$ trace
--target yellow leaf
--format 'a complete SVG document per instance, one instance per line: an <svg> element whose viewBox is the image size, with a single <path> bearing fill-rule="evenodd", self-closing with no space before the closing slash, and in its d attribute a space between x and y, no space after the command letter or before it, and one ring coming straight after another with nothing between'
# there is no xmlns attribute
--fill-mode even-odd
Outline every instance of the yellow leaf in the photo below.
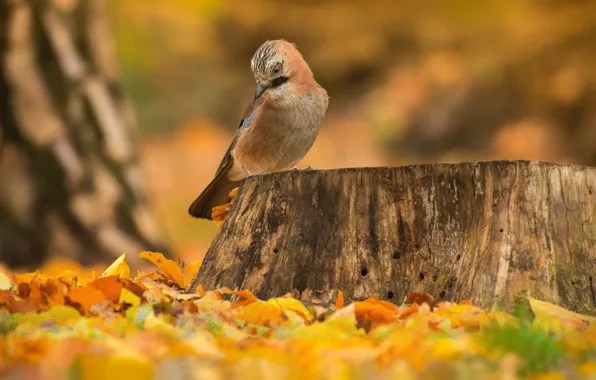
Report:
<svg viewBox="0 0 596 380"><path fill-rule="evenodd" d="M202 264L202 260L197 260L187 265L185 269L185 277L186 283L190 285L190 284L198 272Z"/></svg>
<svg viewBox="0 0 596 380"><path fill-rule="evenodd" d="M0 290L10 290L12 287L12 282L8 276L3 272L0 272Z"/></svg>
<svg viewBox="0 0 596 380"><path fill-rule="evenodd" d="M202 331L195 331L190 334L185 336L181 341L185 344L189 346L196 354L202 357L217 358L221 358L225 357L224 353L218 348L210 334Z"/></svg>
<svg viewBox="0 0 596 380"><path fill-rule="evenodd" d="M133 306L137 307L139 306L141 302L141 298L137 296L137 295L130 291L125 288L122 288L120 296L119 301L120 304L125 303L127 303Z"/></svg>
<svg viewBox="0 0 596 380"><path fill-rule="evenodd" d="M356 324L355 303L352 303L347 306L340 309L333 313L328 319L330 320L343 318L344 319L348 319L352 321Z"/></svg>
<svg viewBox="0 0 596 380"><path fill-rule="evenodd" d="M592 324L596 322L596 317L588 316L573 312L556 305L543 301L538 300L528 296L529 303L532 310L536 316L538 323L544 323L548 324L549 320L556 319L565 324L578 327L584 327L583 321L586 321Z"/></svg>
<svg viewBox="0 0 596 380"><path fill-rule="evenodd" d="M47 311L46 312L38 313L33 312L24 314L19 327L20 328L39 327L43 323L47 323L48 321L52 321L58 325L67 323L71 321L81 319L81 314L77 310L69 306L62 305L58 305Z"/></svg>
<svg viewBox="0 0 596 380"><path fill-rule="evenodd" d="M294 312L304 319L305 322L309 322L313 320L313 316L303 304L298 300L293 298L285 297L271 299L267 302L278 306L285 311L289 310Z"/></svg>
<svg viewBox="0 0 596 380"><path fill-rule="evenodd" d="M152 331L159 332L164 335L176 339L181 338L183 332L165 320L161 316L157 316L153 313L149 313L144 321L144 328Z"/></svg>
<svg viewBox="0 0 596 380"><path fill-rule="evenodd" d="M101 275L100 277L114 276L118 276L121 278L130 279L130 269L127 263L126 257L126 253L123 253L120 257L113 262Z"/></svg>
<svg viewBox="0 0 596 380"><path fill-rule="evenodd" d="M181 288L185 288L185 281L183 272L181 268L173 261L165 258L162 253L150 252L146 251L140 253L139 256L140 258L144 258L152 262L159 268L160 272L173 281Z"/></svg>
<svg viewBox="0 0 596 380"><path fill-rule="evenodd" d="M578 368L578 372L583 375L596 375L596 362L588 362L581 364Z"/></svg>
<svg viewBox="0 0 596 380"><path fill-rule="evenodd" d="M290 335L292 338L302 340L344 340L348 337L356 337L363 336L366 334L363 330L358 328L354 319L341 317L324 321L326 322L312 324L304 328L297 330Z"/></svg>
<svg viewBox="0 0 596 380"><path fill-rule="evenodd" d="M273 303L269 303L258 300L239 308L237 314L236 313L237 318L249 324L260 325L264 326L279 325L283 320L283 314L281 308L277 305Z"/></svg>
<svg viewBox="0 0 596 380"><path fill-rule="evenodd" d="M80 374L79 378L89 380L114 378L132 380L138 380L153 379L155 372L154 364L149 360L135 355L126 355L110 356L83 354L80 359Z"/></svg>
<svg viewBox="0 0 596 380"><path fill-rule="evenodd" d="M293 298L289 298L283 297L271 299L266 302L257 299L249 291L231 292L240 295L245 298L245 300L234 303L232 308L239 307L238 311L236 316L247 323L251 324L268 326L284 324L289 319L291 324L294 316L298 317L304 322L309 322L313 320L313 316L301 302Z"/></svg>

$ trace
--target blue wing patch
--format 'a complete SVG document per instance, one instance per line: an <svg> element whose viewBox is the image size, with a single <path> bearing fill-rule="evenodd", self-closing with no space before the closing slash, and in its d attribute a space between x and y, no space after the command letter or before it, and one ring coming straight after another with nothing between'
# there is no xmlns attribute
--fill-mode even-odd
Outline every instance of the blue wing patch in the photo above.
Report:
<svg viewBox="0 0 596 380"><path fill-rule="evenodd" d="M256 111L255 111L243 120L240 126L240 129L248 128L250 125L250 124L254 118L256 113Z"/></svg>

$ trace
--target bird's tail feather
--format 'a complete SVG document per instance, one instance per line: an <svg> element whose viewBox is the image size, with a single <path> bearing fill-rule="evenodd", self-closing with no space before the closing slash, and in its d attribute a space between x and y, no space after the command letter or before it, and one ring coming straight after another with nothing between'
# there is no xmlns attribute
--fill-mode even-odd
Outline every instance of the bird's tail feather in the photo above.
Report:
<svg viewBox="0 0 596 380"><path fill-rule="evenodd" d="M211 214L214 207L226 204L229 200L229 194L234 188L238 186L239 182L229 180L226 176L227 171L224 170L219 173L191 205L188 211L191 216L198 218L212 220Z"/></svg>

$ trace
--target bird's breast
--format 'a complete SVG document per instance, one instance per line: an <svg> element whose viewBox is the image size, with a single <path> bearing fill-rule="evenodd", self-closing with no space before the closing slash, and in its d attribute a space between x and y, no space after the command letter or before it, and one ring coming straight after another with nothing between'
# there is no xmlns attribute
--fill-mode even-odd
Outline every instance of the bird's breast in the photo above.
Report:
<svg viewBox="0 0 596 380"><path fill-rule="evenodd" d="M305 156L314 143L319 132L327 107L326 98L314 92L307 92L300 96L289 96L284 99L264 108L261 113L239 137L235 149L235 158L237 165L251 174L265 173L289 169Z"/></svg>

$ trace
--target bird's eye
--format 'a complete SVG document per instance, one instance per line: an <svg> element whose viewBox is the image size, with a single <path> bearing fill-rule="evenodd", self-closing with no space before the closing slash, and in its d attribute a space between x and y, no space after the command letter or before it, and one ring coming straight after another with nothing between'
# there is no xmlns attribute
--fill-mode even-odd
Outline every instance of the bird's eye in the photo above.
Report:
<svg viewBox="0 0 596 380"><path fill-rule="evenodd" d="M275 68L273 71L273 73L277 75L278 74L280 73L280 69L279 68Z"/></svg>
<svg viewBox="0 0 596 380"><path fill-rule="evenodd" d="M281 77L276 78L271 82L271 86L274 88L281 86L283 84L288 81L289 78L284 76L279 76Z"/></svg>

